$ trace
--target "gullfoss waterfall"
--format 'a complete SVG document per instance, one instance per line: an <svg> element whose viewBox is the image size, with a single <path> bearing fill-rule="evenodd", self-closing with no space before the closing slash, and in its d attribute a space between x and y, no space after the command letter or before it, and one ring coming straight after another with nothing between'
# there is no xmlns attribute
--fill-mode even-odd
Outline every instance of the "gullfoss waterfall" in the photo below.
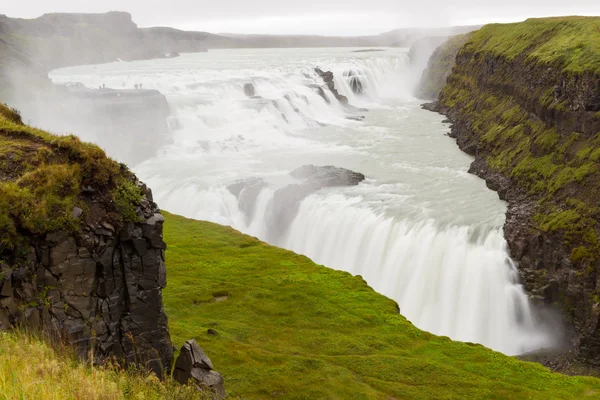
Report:
<svg viewBox="0 0 600 400"><path fill-rule="evenodd" d="M374 289L397 301L403 314L419 328L457 340L476 342L510 355L553 345L553 339L541 325L518 279L518 271L509 258L501 229L506 207L481 180L467 173L470 158L459 151L452 139L443 135L449 130L440 116L419 109L419 101L410 96L415 75L404 49L391 49L376 53L353 53L348 49L262 49L186 54L176 59L69 68L53 72L51 76L58 83L77 81L94 88L101 84L115 88L142 83L144 88L158 89L167 96L172 109L172 143L157 150L157 156L132 168L154 191L156 201L166 210L193 218L225 224L269 242L307 256L324 265L363 276ZM363 173L367 179L349 184L322 184L289 173L308 164L332 165ZM335 89L348 99L349 107L340 102L315 69L333 72Z"/></svg>

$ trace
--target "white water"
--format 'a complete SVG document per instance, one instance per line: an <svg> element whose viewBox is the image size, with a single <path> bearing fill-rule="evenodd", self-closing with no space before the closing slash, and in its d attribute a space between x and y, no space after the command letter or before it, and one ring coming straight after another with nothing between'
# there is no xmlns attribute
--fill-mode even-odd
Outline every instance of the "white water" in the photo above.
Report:
<svg viewBox="0 0 600 400"><path fill-rule="evenodd" d="M79 81L91 87L132 87L135 83L164 92L174 110L173 144L161 149L156 157L134 167L135 172L154 189L155 199L164 209L190 217L229 225L269 242L308 256L320 264L362 275L374 289L398 301L402 314L422 329L463 341L477 342L510 355L552 345L551 337L538 327L534 313L518 280L518 273L508 256L502 233L505 205L477 178L467 173L471 159L459 151L453 140L443 135L448 131L441 116L421 110L418 101L410 95L414 83L408 77L419 75L409 70L406 52L400 48L380 53L351 53L349 49L228 50L186 55L176 59L69 68L53 72L51 76L56 82ZM324 189L303 199L297 209L291 207L275 217L275 191L295 181L287 173L300 166L308 164L333 165L364 173L368 179L357 187ZM312 69L316 66L334 71L336 87L355 106L368 108L363 122L347 120L348 113L326 92L330 105L309 86L323 84ZM226 187L242 178L262 178L268 186L241 202ZM365 90L361 96L351 92L349 75L358 75ZM248 99L241 88L252 81L260 98Z"/></svg>

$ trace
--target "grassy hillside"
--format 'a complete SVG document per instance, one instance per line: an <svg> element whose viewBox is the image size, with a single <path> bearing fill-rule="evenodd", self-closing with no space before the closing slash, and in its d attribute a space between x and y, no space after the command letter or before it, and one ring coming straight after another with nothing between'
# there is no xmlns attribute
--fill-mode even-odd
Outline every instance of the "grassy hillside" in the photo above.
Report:
<svg viewBox="0 0 600 400"><path fill-rule="evenodd" d="M207 352L216 367L224 376L228 393L246 398L322 399L576 399L600 397L600 380L555 374L537 364L522 362L476 345L455 342L420 331L398 314L395 302L374 292L361 278L316 265L307 258L266 244L227 227L166 214L165 239L169 246L167 252L168 286L163 295L174 343L180 343L193 336Z"/></svg>
<svg viewBox="0 0 600 400"><path fill-rule="evenodd" d="M513 60L525 54L532 61L556 65L568 71L576 73L587 72L600 72L600 18L594 17L576 17L530 19L523 23L501 24L492 24L484 26L465 47L464 52L490 53Z"/></svg>

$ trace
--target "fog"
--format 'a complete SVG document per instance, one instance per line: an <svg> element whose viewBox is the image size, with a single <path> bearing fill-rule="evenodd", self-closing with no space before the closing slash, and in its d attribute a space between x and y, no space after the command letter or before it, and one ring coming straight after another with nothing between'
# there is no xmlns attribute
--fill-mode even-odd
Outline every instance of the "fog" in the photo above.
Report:
<svg viewBox="0 0 600 400"><path fill-rule="evenodd" d="M48 12L104 12L112 10L124 10L132 13L140 26L169 26L190 30L200 30L209 32L295 34L352 35L376 34L404 26L423 27L482 24L482 23L516 21L531 17L566 15L600 15L600 3L596 0L575 0L567 3L562 0L508 0L493 3L476 0L456 0L451 2L439 0L423 2L388 0L307 0L299 2L272 0L231 0L215 1L173 0L168 2L132 0L128 1L108 0L101 2L84 2L77 0L58 0L50 2L43 0L5 1L0 12L12 17L32 18Z"/></svg>

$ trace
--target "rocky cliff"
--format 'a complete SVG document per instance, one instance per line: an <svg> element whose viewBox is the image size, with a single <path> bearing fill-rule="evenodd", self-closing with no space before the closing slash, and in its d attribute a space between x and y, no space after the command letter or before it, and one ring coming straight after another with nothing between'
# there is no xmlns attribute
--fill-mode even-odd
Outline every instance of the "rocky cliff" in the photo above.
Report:
<svg viewBox="0 0 600 400"><path fill-rule="evenodd" d="M597 196L600 186L600 18L571 17L567 18L535 19L516 24L488 25L471 35L456 57L456 64L434 108L450 117L453 123L452 132L462 150L476 157L470 171L481 177L509 203L505 231L511 254L518 264L525 287L534 299L560 308L575 331L570 338L574 349L573 356L595 366L600 366L600 210ZM570 360L557 364L556 360L550 360L550 365L565 372L570 370Z"/></svg>
<svg viewBox="0 0 600 400"><path fill-rule="evenodd" d="M83 143L73 136L58 137L23 125L19 114L0 104L0 329L20 325L58 337L76 346L80 355L92 357L98 362L110 356L123 360L147 365L159 373L169 371L174 357L162 300L162 290L166 284L164 253L166 246L162 239L163 218L152 198L151 192L124 167L109 159L98 147Z"/></svg>
<svg viewBox="0 0 600 400"><path fill-rule="evenodd" d="M456 56L471 34L467 33L446 38L430 38L426 43L417 44L410 49L409 56L411 59L411 64L413 59L418 60L420 46L425 47L435 45L435 49L429 59L420 79L415 95L419 98L430 100L437 100L440 93L446 84L446 80L450 74L455 63Z"/></svg>

